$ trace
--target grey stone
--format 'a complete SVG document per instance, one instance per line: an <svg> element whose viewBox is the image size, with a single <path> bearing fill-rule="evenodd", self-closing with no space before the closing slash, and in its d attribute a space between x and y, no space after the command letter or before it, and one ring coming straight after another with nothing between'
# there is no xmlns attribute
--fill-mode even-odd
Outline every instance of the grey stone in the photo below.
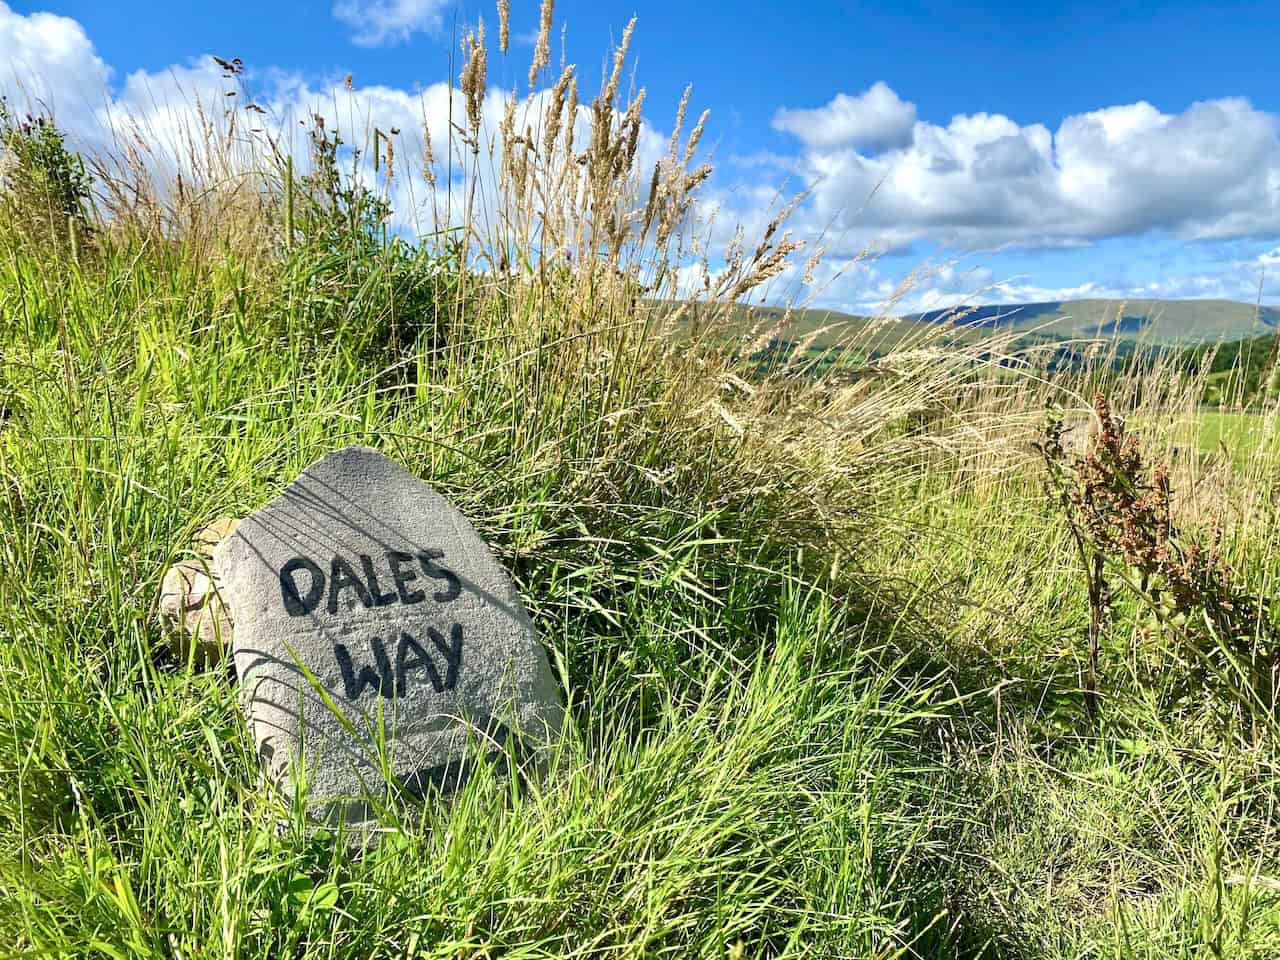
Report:
<svg viewBox="0 0 1280 960"><path fill-rule="evenodd" d="M313 463L275 499L248 517L216 550L214 559L235 624L233 653L247 718L268 777L287 791L301 774L306 782L309 814L330 822L363 823L371 818L368 799L385 795L384 759L401 787L414 795L457 788L483 758L505 758L510 748L521 761L534 764L561 727L563 713L558 685L514 586L475 530L443 496L377 451L351 446Z"/></svg>

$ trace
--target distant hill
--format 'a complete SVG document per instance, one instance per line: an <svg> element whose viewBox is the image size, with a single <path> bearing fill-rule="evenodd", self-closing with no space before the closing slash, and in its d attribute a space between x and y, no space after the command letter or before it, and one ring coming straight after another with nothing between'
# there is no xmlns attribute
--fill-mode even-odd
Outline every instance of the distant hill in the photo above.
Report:
<svg viewBox="0 0 1280 960"><path fill-rule="evenodd" d="M1032 332L1049 339L1113 337L1151 346L1179 346L1245 339L1280 330L1280 308L1222 300L1117 300L1089 299L1057 302L965 306L916 314L905 319L928 323L955 323L961 326Z"/></svg>
<svg viewBox="0 0 1280 960"><path fill-rule="evenodd" d="M937 342L940 335L939 324L906 318L860 316L819 308L787 308L758 305L737 305L730 312L727 324L720 331L733 338L756 344L772 343L772 349L786 351L803 343L809 351L818 352L835 348L873 354L924 341ZM985 340L990 332L976 328L958 328L941 338L950 342ZM687 327L696 325L697 313L685 314ZM677 306L672 300L659 303L660 310L671 310Z"/></svg>
<svg viewBox="0 0 1280 960"><path fill-rule="evenodd" d="M752 355L763 364L786 362L802 356L821 370L828 363L874 358L884 353L925 344L979 344L999 333L1005 344L999 349L1049 348L1038 355L1053 368L1074 367L1086 362L1090 351L1077 341L1114 340L1110 355L1117 363L1147 351L1183 353L1194 367L1197 348L1220 343L1237 344L1255 338L1273 338L1280 330L1280 308L1222 300L1093 300L966 306L925 312L897 318L859 316L818 308L786 310L778 307L741 305L733 311L726 334L754 346ZM1214 362L1219 366L1236 353L1227 351Z"/></svg>

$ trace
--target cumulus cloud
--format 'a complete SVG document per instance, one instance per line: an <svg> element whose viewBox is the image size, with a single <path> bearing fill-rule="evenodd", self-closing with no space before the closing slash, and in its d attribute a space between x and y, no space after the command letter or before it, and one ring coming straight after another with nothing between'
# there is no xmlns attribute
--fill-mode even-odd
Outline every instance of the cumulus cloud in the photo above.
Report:
<svg viewBox="0 0 1280 960"><path fill-rule="evenodd" d="M823 150L841 147L882 149L901 148L909 145L916 118L916 108L913 103L905 102L884 82L878 82L864 92L855 96L839 93L825 106L812 109L781 109L773 117L773 128L793 134L811 148Z"/></svg>
<svg viewBox="0 0 1280 960"><path fill-rule="evenodd" d="M1259 110L1243 97L1197 102L1179 114L1165 114L1145 101L1066 117L1054 132L1042 124L1021 125L1000 114L959 114L943 125L914 120L914 109L880 83L856 97L842 95L818 110L780 111L774 126L798 136L802 147L796 165L813 191L806 211L814 223L850 233L855 246L873 235L901 247L925 239L960 249L1077 246L1103 239L1162 231L1190 240L1257 237L1280 232L1280 134L1276 117Z"/></svg>
<svg viewBox="0 0 1280 960"><path fill-rule="evenodd" d="M357 45L370 47L397 44L407 41L414 32L440 30L443 23L443 13L447 7L445 0L337 0L333 8L334 17L353 29L352 40Z"/></svg>
<svg viewBox="0 0 1280 960"><path fill-rule="evenodd" d="M84 121L104 95L111 71L97 54L82 26L74 19L47 13L19 14L0 0L0 93L18 108L34 107L52 111L74 123Z"/></svg>

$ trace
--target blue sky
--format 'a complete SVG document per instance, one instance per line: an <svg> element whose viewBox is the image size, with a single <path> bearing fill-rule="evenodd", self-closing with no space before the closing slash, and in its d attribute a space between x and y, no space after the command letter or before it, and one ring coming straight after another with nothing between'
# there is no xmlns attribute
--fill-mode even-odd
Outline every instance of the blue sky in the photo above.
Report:
<svg viewBox="0 0 1280 960"><path fill-rule="evenodd" d="M793 222L799 236L826 245L832 265L870 247L879 258L827 274L807 295L828 306L865 311L884 302L904 276L916 272L916 284L895 310L957 303L1104 296L1230 297L1280 302L1280 90L1273 64L1280 41L1280 15L1267 3L964 4L946 3L613 3L559 0L555 23L567 26L566 55L592 80L632 14L640 17L632 48L637 80L647 88L646 118L654 134L665 137L684 85L694 85L693 106L712 110L704 145L717 168L708 195L728 216L758 227L779 191L811 190ZM208 54L244 59L251 87L323 94L350 72L357 90L380 90L380 104L446 81L457 30L481 14L494 30L492 5L431 0L334 0L318 3L0 2L0 91L15 92L22 69L42 75L59 113L74 127L78 107L108 99L134 105L178 74L194 85L208 70ZM492 57L490 84L524 84L537 5L514 2L509 62Z"/></svg>

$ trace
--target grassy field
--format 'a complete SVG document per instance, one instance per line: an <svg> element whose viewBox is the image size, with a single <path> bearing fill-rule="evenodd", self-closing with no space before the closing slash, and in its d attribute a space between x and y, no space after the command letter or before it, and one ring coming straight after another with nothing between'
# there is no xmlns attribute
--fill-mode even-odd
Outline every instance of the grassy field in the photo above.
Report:
<svg viewBox="0 0 1280 960"><path fill-rule="evenodd" d="M1266 458L1266 452L1263 448L1274 442L1275 423L1271 418L1252 412L1228 412L1213 410L1203 410L1196 417L1200 450L1207 454L1221 454L1225 452L1238 467L1247 468L1252 460Z"/></svg>
<svg viewBox="0 0 1280 960"><path fill-rule="evenodd" d="M493 212L411 246L379 230L380 198L317 159L255 169L254 178L81 212L54 150L32 151L0 210L0 957L494 957L1265 958L1280 955L1280 761L1273 689L1240 666L1275 672L1277 501L1276 409L1221 415L1200 410L1201 385L1157 366L1139 379L1100 369L1047 378L1033 366L995 363L1008 340L901 338L828 376L762 372L748 348L774 327L743 329L739 301L798 254L776 238L730 264L687 325L669 286L679 228L699 181L675 145L658 190L632 175L628 104L613 102L623 57L594 117L596 151L580 164L557 139L524 169L504 163ZM485 768L456 796L415 803L389 791L378 846L360 857L304 821L298 799L264 789L231 677L172 656L154 611L162 572L210 519L254 511L318 455L354 442L376 446L445 493L478 528L516 579L567 696L569 720L546 777L522 785ZM1128 420L1148 463L1167 463L1178 542L1214 544L1201 555L1258 605L1252 632L1213 643L1219 608L1199 607L1206 629L1124 584L1125 563L1106 560L1115 594L1089 671L1090 602L1079 551L1034 444L1051 408L1084 424L1098 388ZM586 199L569 210L546 210L534 181ZM556 258L569 238L600 257ZM463 144L459 162L471 177L485 161ZM44 133L6 129L9 145Z"/></svg>

